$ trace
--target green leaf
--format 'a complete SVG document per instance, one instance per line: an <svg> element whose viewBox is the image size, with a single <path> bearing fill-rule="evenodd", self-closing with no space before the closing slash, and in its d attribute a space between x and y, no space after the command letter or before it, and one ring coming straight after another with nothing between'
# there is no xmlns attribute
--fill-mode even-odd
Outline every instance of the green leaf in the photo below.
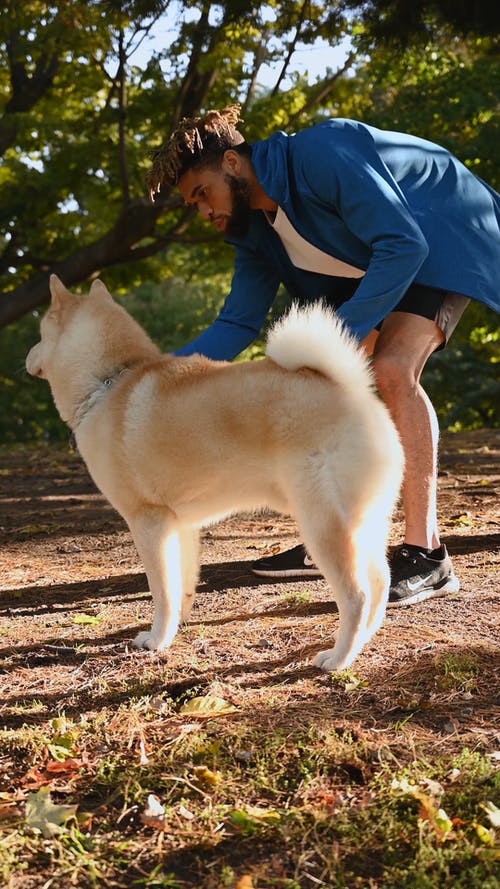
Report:
<svg viewBox="0 0 500 889"><path fill-rule="evenodd" d="M102 616L82 614L80 615L75 615L72 619L73 624L88 625L96 625L102 620Z"/></svg>
<svg viewBox="0 0 500 889"><path fill-rule="evenodd" d="M479 823L474 822L473 826L479 839L482 844L493 847L495 844L495 840L494 831L487 828Z"/></svg>
<svg viewBox="0 0 500 889"><path fill-rule="evenodd" d="M29 794L26 801L26 822L27 826L34 830L41 832L45 838L49 838L63 831L64 827L69 819L76 816L77 805L66 806L53 804L51 799L49 787L45 786L39 789L37 793Z"/></svg>
<svg viewBox="0 0 500 889"><path fill-rule="evenodd" d="M75 752L75 735L71 733L67 733L63 735L59 734L54 735L51 741L47 744L47 748L51 756L58 761L64 761L65 759L73 757Z"/></svg>
<svg viewBox="0 0 500 889"><path fill-rule="evenodd" d="M272 826L278 824L281 820L281 815L277 810L254 806L247 805L244 809L236 809L230 813L229 818L231 826L240 832L246 835L250 835L256 833L261 826Z"/></svg>

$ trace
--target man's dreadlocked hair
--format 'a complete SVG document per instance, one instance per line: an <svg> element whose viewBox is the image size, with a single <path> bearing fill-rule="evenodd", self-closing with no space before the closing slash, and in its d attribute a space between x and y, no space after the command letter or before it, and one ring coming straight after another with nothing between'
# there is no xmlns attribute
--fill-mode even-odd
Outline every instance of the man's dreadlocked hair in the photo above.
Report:
<svg viewBox="0 0 500 889"><path fill-rule="evenodd" d="M174 186L188 169L198 166L209 166L219 162L222 156L227 149L246 144L244 138L235 127L241 120L239 116L240 105L234 104L219 111L211 110L201 117L183 118L176 129L162 147L151 154L152 166L145 177L150 197L161 191L162 186Z"/></svg>

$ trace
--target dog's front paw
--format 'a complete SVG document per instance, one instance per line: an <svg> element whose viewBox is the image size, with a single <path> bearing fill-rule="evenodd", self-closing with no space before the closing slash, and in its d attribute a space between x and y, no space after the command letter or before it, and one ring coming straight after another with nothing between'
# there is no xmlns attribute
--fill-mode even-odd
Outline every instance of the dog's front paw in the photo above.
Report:
<svg viewBox="0 0 500 889"><path fill-rule="evenodd" d="M136 648L143 649L147 649L153 651L160 650L166 647L164 640L155 636L152 632L148 631L141 632L134 638L133 643Z"/></svg>
<svg viewBox="0 0 500 889"><path fill-rule="evenodd" d="M313 663L314 666L326 672L333 672L344 668L348 665L339 659L335 654L335 649L330 649L318 653L318 655L314 658Z"/></svg>

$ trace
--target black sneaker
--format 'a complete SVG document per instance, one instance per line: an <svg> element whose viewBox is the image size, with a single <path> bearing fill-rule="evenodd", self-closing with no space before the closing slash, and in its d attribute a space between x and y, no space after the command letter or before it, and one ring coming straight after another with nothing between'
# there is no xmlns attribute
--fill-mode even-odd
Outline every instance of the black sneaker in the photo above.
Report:
<svg viewBox="0 0 500 889"><path fill-rule="evenodd" d="M251 569L255 575L266 577L299 577L303 576L312 577L322 577L321 573L309 556L303 544L299 544L291 549L273 556L264 557L254 562Z"/></svg>
<svg viewBox="0 0 500 889"><path fill-rule="evenodd" d="M459 581L454 573L451 561L444 545L428 554L420 551L418 547L403 544L395 551L390 560L391 576L391 584L389 596L388 607L394 607L414 604L433 597L438 597L450 592L457 592L460 587Z"/></svg>

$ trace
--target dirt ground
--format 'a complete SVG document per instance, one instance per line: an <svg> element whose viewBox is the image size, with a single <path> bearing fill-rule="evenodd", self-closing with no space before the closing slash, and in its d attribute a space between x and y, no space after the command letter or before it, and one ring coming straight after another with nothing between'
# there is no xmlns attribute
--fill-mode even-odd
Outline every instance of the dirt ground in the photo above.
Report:
<svg viewBox="0 0 500 889"><path fill-rule="evenodd" d="M146 580L126 525L95 489L78 454L66 449L0 451L0 702L0 722L13 728L31 716L39 722L62 710L68 714L94 707L100 694L117 701L127 695L126 683L156 690L154 663L169 666L161 681L174 690L234 682L256 697L272 681L296 683L317 681L318 673L307 665L312 655L334 636L337 617L332 595L323 580L263 582L252 575L248 563L274 548L291 546L298 538L293 521L275 514L238 516L203 532L201 577L194 612L169 653L151 655L135 651L129 644L138 630L147 626L150 611ZM444 733L472 733L474 746L490 748L495 734L494 707L497 692L495 666L498 636L500 514L498 510L500 481L500 433L492 429L444 436L440 455L439 508L442 531L462 586L458 594L389 612L383 627L354 664L357 674L370 677L370 688L385 688L384 695L364 696L359 716L375 724L402 706L400 689L440 652L475 652L491 679L471 704L448 702L445 710L435 709L421 717L441 721ZM399 541L402 517L397 513L392 538Z"/></svg>
<svg viewBox="0 0 500 889"><path fill-rule="evenodd" d="M193 613L167 653L136 651L130 641L150 622L150 602L145 575L125 524L96 490L78 454L66 449L0 450L0 819L5 825L4 851L14 863L3 863L8 887L23 889L41 887L159 885L154 878L159 861L187 887L253 886L247 874L260 874L262 886L289 885L288 876L300 867L301 851L275 853L275 845L219 835L218 814L211 829L206 812L162 840L138 821L137 806L127 801L144 756L171 757L165 766L185 774L186 762L175 763L177 744L193 726L182 714L183 702L195 696L218 696L230 705L234 714L219 720L209 740L233 751L236 771L241 757L250 756L248 742L272 745L273 738L296 738L314 728L350 738L392 769L458 756L463 749L494 764L499 761L498 678L500 431L487 430L443 436L439 485L439 507L442 532L461 583L461 592L408 608L390 609L383 625L346 676L330 676L310 666L314 653L331 645L338 619L332 593L322 579L264 583L251 573L250 562L272 549L291 546L298 538L293 520L274 514L240 515L203 531L201 578ZM64 842L37 840L21 831L29 793L48 783L58 802L73 802L91 825L96 849L104 849L99 866L107 881L89 877L85 852L78 857L70 844L68 872ZM57 717L70 721L84 737L78 760L53 761L47 744ZM325 850L318 850L318 878L305 875L292 885L332 885L321 878ZM217 793L229 808L238 780L235 771ZM357 787L359 764L349 761L341 766ZM403 517L396 513L392 543L400 541ZM123 873L122 828L131 860ZM361 805L356 793L342 786L345 800ZM227 867L242 880L221 881ZM187 780L194 796L189 805L194 808L201 792ZM379 885L360 876L351 885ZM283 879L271 876L278 857ZM310 793L321 788L313 778ZM247 789L252 806L256 790Z"/></svg>

